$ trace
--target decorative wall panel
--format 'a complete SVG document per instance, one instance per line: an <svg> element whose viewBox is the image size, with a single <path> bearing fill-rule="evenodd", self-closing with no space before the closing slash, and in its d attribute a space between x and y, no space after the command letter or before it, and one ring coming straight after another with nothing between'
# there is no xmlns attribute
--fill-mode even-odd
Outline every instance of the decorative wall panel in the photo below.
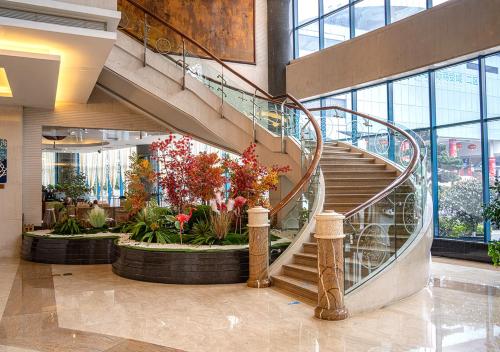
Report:
<svg viewBox="0 0 500 352"><path fill-rule="evenodd" d="M5 139L0 139L0 184L5 184L7 181L7 140Z"/></svg>
<svg viewBox="0 0 500 352"><path fill-rule="evenodd" d="M201 44L223 60L237 62L255 64L255 0L136 0L136 2ZM181 37L161 25L151 17L147 20L150 27L149 35L150 39L149 44L155 49L165 53L180 54L182 45ZM118 6L126 18L122 21L123 29L142 40L144 32L144 12L133 6L132 2L127 0L118 0ZM186 49L197 56L206 57L204 53L198 51L191 45L187 44Z"/></svg>

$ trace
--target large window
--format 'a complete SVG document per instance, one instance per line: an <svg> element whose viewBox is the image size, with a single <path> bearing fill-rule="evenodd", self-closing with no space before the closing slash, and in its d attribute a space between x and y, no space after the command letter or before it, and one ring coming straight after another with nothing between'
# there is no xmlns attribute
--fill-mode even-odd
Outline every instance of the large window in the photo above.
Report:
<svg viewBox="0 0 500 352"><path fill-rule="evenodd" d="M334 45L392 23L408 17L424 10L429 6L440 4L446 0L435 0L431 2L424 0L293 0L294 7L293 16L293 28L295 48L293 57L297 58Z"/></svg>
<svg viewBox="0 0 500 352"><path fill-rule="evenodd" d="M500 174L500 52L439 69L360 89L356 89L314 100L314 105L346 107L405 127L417 135L427 155L427 178L432 187L435 227L435 236L473 241L487 241L491 239L500 239L500 229L487 226L482 215L483 201L489 199L489 188ZM346 112L331 110L316 116L321 120L324 138L350 142L356 144L359 148L370 149L377 146L373 141L373 137L385 136L388 132L360 117L352 117ZM385 156L396 161L403 155L396 142ZM389 137L386 145L392 145Z"/></svg>
<svg viewBox="0 0 500 352"><path fill-rule="evenodd" d="M442 125L480 119L479 71L478 61L475 60L436 71L436 121L437 125Z"/></svg>
<svg viewBox="0 0 500 352"><path fill-rule="evenodd" d="M438 128L437 133L437 155L439 227L439 237L465 238L483 241L484 232L482 212L483 200L481 138L481 130L479 122L450 128Z"/></svg>
<svg viewBox="0 0 500 352"><path fill-rule="evenodd" d="M487 115L489 118L494 117L500 117L500 54L495 54L485 59L486 84L487 106Z"/></svg>
<svg viewBox="0 0 500 352"><path fill-rule="evenodd" d="M429 84L428 75L426 72L425 74L414 76L396 81L393 84L393 103L394 121L412 129L428 128L430 126L429 93Z"/></svg>
<svg viewBox="0 0 500 352"><path fill-rule="evenodd" d="M385 0L364 0L359 2L354 5L354 20L355 36L358 36L381 27L385 25Z"/></svg>
<svg viewBox="0 0 500 352"><path fill-rule="evenodd" d="M395 22L415 14L426 9L426 0L392 0L390 8L391 18L391 22Z"/></svg>

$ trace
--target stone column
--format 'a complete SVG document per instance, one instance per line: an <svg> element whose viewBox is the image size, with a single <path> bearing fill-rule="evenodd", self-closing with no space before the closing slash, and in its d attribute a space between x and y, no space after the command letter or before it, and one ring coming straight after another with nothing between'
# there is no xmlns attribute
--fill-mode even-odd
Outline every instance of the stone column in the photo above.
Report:
<svg viewBox="0 0 500 352"><path fill-rule="evenodd" d="M318 304L315 310L315 316L320 319L327 320L342 320L348 318L348 312L344 304L344 269L343 246L343 222L344 216L332 211L316 215L316 233L318 256Z"/></svg>
<svg viewBox="0 0 500 352"><path fill-rule="evenodd" d="M247 282L247 286L255 288L270 287L270 281L268 272L269 262L269 220L268 216L269 210L260 206L258 207L254 207L248 210L249 243L249 278Z"/></svg>

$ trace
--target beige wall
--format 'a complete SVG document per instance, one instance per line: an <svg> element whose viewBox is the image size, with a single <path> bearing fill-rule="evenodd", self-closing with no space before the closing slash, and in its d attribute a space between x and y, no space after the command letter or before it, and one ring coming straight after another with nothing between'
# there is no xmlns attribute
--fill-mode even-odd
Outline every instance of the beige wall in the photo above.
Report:
<svg viewBox="0 0 500 352"><path fill-rule="evenodd" d="M78 5L82 5L86 6L95 7L112 10L116 10L117 8L117 0L57 0L59 1Z"/></svg>
<svg viewBox="0 0 500 352"><path fill-rule="evenodd" d="M24 136L25 134L23 161L23 188L22 209L25 219L25 223L32 223L39 226L42 222L41 205L41 197L42 165L41 154L42 126L57 126L114 129L151 131L162 131L166 130L164 126L125 106L121 103L100 90L96 88L90 98L88 104L67 104L59 105L52 111L30 108L24 108Z"/></svg>
<svg viewBox="0 0 500 352"><path fill-rule="evenodd" d="M296 97L302 99L357 86L408 73L422 71L448 60L457 60L480 52L485 53L500 50L500 0L451 0L443 4L367 34L294 61L287 68L287 91Z"/></svg>
<svg viewBox="0 0 500 352"><path fill-rule="evenodd" d="M4 189L0 189L0 257L14 257L19 255L20 237L22 230L22 174L23 122L22 107L10 107L2 106L0 109L0 138L7 138L7 153L8 167L7 182Z"/></svg>

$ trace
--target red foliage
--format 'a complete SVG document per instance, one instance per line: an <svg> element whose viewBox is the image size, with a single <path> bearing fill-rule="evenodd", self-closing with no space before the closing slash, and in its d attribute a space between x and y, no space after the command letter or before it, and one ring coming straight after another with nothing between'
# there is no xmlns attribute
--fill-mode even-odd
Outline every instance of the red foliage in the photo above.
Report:
<svg viewBox="0 0 500 352"><path fill-rule="evenodd" d="M165 200L173 206L180 212L184 211L185 206L200 200L206 203L214 197L215 191L223 187L225 180L223 174L224 170L220 164L220 159L216 153L201 153L197 155L193 154L191 148L191 137L186 137L176 138L172 133L167 139L152 143L151 148L155 155L154 158L160 162L161 166L161 170L157 174L158 181L163 190L165 190Z"/></svg>
<svg viewBox="0 0 500 352"><path fill-rule="evenodd" d="M291 170L289 166L279 166L275 165L271 167L267 167L261 164L258 160L258 156L255 151L256 145L252 143L243 153L241 159L241 163L234 160L226 159L223 164L230 172L231 187L230 191L231 197L243 196L248 200L249 206L261 205L266 206L270 206L264 196L268 191L277 189L277 185L279 181L278 176Z"/></svg>
<svg viewBox="0 0 500 352"><path fill-rule="evenodd" d="M154 153L154 159L160 162L161 166L161 170L157 174L157 178L160 185L165 192L165 200L175 207L179 212L183 211L185 206L194 202L194 198L193 194L190 190L190 175L195 165L195 160L191 150L191 138L186 136L178 139L171 133L169 137L162 141L152 142L151 149Z"/></svg>
<svg viewBox="0 0 500 352"><path fill-rule="evenodd" d="M190 188L194 197L200 199L205 203L206 203L215 196L215 191L221 189L225 182L225 178L223 175L224 170L220 163L220 159L216 153L200 153L194 157L194 165L190 170L189 176L190 180Z"/></svg>

